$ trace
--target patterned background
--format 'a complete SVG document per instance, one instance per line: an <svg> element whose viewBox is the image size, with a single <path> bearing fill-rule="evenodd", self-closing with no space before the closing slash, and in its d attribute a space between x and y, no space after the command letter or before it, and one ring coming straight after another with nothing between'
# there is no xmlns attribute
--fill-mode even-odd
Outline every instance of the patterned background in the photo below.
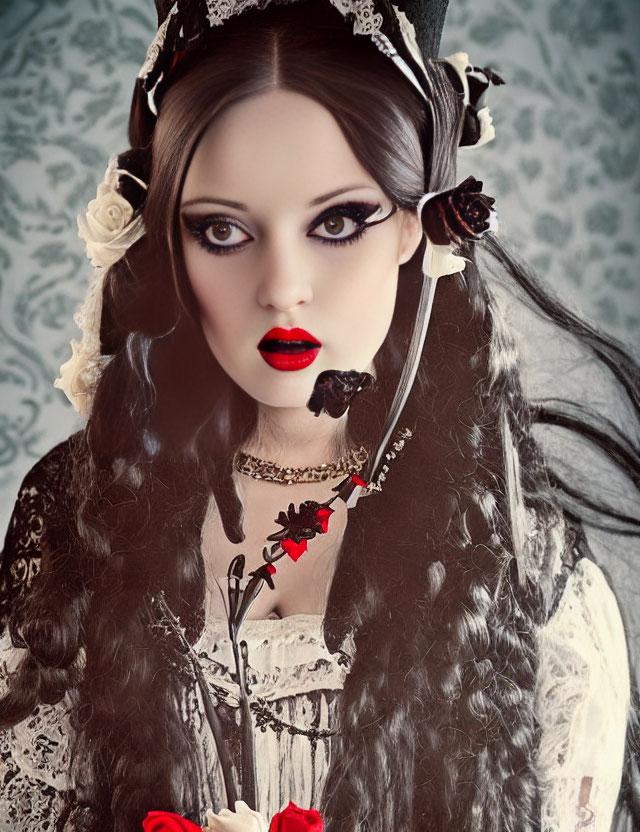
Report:
<svg viewBox="0 0 640 832"><path fill-rule="evenodd" d="M640 37L640 3L626 0L451 0L442 52L469 51L476 64L492 64L508 81L508 86L493 91L493 113L499 139L491 145L461 159L461 176L472 171L485 181L485 191L498 197L502 232L569 304L636 349L640 327L640 307L638 286L640 198L638 58L634 52ZM83 293L90 270L76 232L75 218L93 196L111 154L126 148L125 130L132 84L154 29L155 11L150 0L0 0L0 94L2 102L0 137L0 344L0 526L6 524L20 480L35 460L79 425L63 394L50 386L60 363L68 358L68 341L75 333L71 316ZM629 631L640 634L640 614L633 615L635 592L631 555L604 541L606 562L627 613ZM533 343L525 324L521 324L526 343Z"/></svg>

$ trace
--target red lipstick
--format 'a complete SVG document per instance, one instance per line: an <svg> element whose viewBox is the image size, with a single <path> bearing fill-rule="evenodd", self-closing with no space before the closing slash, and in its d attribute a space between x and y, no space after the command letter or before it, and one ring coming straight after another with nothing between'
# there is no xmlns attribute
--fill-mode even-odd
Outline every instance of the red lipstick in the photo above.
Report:
<svg viewBox="0 0 640 832"><path fill-rule="evenodd" d="M305 330L300 328L285 329L277 326L265 334L258 345L258 349L265 362L274 369L281 371L294 371L302 369L313 363L322 345L317 339Z"/></svg>

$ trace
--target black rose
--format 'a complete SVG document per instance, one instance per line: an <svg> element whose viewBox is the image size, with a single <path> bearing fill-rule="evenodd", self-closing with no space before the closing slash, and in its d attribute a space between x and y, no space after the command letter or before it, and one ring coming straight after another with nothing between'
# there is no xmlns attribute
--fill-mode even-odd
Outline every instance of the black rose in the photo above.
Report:
<svg viewBox="0 0 640 832"><path fill-rule="evenodd" d="M282 530L267 537L268 541L281 541L285 539L293 540L296 544L304 540L314 539L315 535L323 532L322 520L318 516L318 511L325 506L315 501L310 500L301 503L297 511L293 503L290 504L287 512L281 511L275 521L278 525L283 526Z"/></svg>
<svg viewBox="0 0 640 832"><path fill-rule="evenodd" d="M307 404L308 409L318 416L324 411L333 418L339 418L345 413L355 395L373 384L373 376L365 372L328 370L319 374L316 380L312 394Z"/></svg>
<svg viewBox="0 0 640 832"><path fill-rule="evenodd" d="M483 183L470 176L455 188L438 194L427 201L422 210L422 221L423 227L429 238L436 245L447 245L451 243L459 243L464 240L478 240L490 227L490 221L494 199L481 192Z"/></svg>

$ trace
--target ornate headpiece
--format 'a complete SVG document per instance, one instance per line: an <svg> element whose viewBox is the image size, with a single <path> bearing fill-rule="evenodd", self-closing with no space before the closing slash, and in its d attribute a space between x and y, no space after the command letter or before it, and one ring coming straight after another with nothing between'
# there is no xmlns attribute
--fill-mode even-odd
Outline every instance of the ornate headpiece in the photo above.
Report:
<svg viewBox="0 0 640 832"><path fill-rule="evenodd" d="M134 208L125 197L134 181L139 188L147 187L121 160L111 159L104 181L99 185L96 199L89 204L86 214L78 217L79 235L85 240L88 255L96 271L84 301L74 319L83 333L80 341L72 340L72 357L62 367L55 386L63 390L79 413L87 416L100 373L110 357L100 354L100 328L105 274L144 233L140 204ZM386 442L390 440L398 416L411 387L423 345L437 278L464 270L465 260L454 252L463 240L477 240L488 230L496 230L493 200L481 194L482 183L470 178L456 188L442 193L426 193L418 206L425 234L423 269L425 278L414 334L399 389L405 391L394 404ZM261 9L280 0L157 0L159 26L137 78L131 113L150 142L157 118L159 103L177 61L201 43L211 29L248 10ZM391 60L431 111L434 92L423 61L436 58L447 2L442 0L407 0L404 5L415 20L422 51L418 45L416 30L403 10L385 0L327 0L352 24L354 36L368 37L382 53ZM495 135L488 110L480 101L490 84L503 83L490 69L473 68L466 53L458 53L444 60L445 68L466 109L459 143L462 147L481 146ZM371 475L382 458L383 448L372 462Z"/></svg>

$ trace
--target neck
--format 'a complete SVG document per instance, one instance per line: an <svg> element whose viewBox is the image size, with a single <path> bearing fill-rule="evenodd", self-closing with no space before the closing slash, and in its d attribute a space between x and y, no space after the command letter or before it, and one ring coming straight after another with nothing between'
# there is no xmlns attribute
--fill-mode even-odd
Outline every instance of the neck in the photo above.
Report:
<svg viewBox="0 0 640 832"><path fill-rule="evenodd" d="M334 419L326 414L316 417L306 408L277 408L260 404L259 409L257 429L244 450L250 454L287 467L297 467L314 466L334 460L347 450L346 425L346 415L340 419Z"/></svg>

